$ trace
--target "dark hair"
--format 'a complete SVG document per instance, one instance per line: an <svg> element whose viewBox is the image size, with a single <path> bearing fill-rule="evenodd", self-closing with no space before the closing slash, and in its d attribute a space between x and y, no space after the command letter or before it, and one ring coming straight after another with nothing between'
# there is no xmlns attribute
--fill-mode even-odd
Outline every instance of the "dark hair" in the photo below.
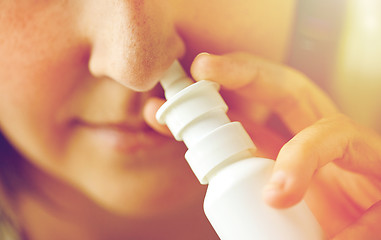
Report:
<svg viewBox="0 0 381 240"><path fill-rule="evenodd" d="M15 206L14 207L15 200L18 190L22 187L26 186L25 175L23 174L22 165L23 159L20 155L7 140L4 135L0 131L0 239L21 239L19 236L19 229L14 212Z"/></svg>

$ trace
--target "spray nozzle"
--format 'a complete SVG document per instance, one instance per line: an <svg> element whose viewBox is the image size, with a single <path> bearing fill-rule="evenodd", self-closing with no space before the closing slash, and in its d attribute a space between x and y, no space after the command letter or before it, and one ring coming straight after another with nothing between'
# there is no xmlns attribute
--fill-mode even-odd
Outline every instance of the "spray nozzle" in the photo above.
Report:
<svg viewBox="0 0 381 240"><path fill-rule="evenodd" d="M165 96L167 100L174 96L177 93L183 89L191 85L193 82L187 75L186 73L178 61L176 60L167 71L163 77L160 82L165 92Z"/></svg>

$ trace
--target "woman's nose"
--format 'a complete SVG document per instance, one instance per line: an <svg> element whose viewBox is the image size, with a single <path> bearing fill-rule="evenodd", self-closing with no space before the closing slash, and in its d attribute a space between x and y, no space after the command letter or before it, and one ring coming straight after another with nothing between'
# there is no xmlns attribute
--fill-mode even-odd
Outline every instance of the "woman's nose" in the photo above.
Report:
<svg viewBox="0 0 381 240"><path fill-rule="evenodd" d="M151 89L159 80L164 71L170 66L174 59L178 58L184 54L184 43L177 33L175 27L174 12L170 5L170 1L153 0L149 1L135 0L114 0L106 1L88 0L86 8L87 15L84 17L87 27L91 48L89 63L90 72L97 77L107 77L119 82L125 86L137 91L145 91Z"/></svg>

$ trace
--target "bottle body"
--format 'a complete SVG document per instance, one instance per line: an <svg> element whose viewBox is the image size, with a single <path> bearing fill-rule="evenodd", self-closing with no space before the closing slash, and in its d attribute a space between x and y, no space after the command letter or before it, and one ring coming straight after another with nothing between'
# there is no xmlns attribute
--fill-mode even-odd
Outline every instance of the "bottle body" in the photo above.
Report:
<svg viewBox="0 0 381 240"><path fill-rule="evenodd" d="M265 203L262 196L262 192L264 185L268 182L274 164L273 160L251 157L235 162L215 173L209 180L209 184L204 203L204 212L219 236L223 240L252 240L256 239L261 240L320 240L325 238L320 226L304 201L290 208L281 210L272 208Z"/></svg>

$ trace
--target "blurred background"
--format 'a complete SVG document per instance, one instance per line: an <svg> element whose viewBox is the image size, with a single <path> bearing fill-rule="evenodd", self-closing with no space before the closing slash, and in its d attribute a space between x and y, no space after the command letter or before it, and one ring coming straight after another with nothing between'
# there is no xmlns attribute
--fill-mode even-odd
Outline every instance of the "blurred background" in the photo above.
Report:
<svg viewBox="0 0 381 240"><path fill-rule="evenodd" d="M288 60L288 64L302 71L327 91L339 106L341 110L358 122L381 132L381 85L381 0L301 0L298 6L298 14L291 48Z"/></svg>

